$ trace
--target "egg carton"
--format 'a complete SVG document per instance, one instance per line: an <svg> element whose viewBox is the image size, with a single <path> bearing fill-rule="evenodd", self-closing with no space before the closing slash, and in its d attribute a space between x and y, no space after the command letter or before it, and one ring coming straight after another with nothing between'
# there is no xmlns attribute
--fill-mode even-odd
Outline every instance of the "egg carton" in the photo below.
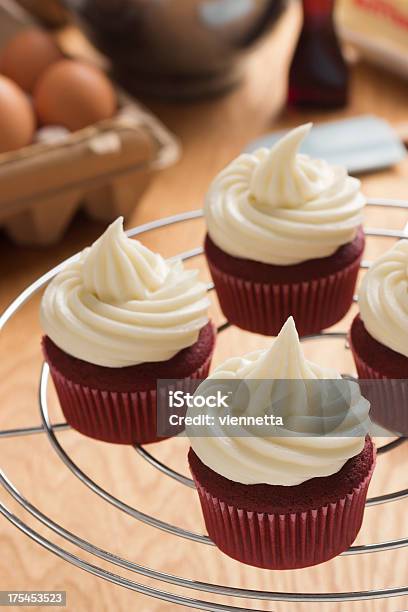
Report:
<svg viewBox="0 0 408 612"><path fill-rule="evenodd" d="M119 215L128 216L147 186L154 172L176 161L179 155L179 147L177 141L157 119L134 102L126 102L114 118L70 134L60 142L34 144L17 151L0 155L0 223L11 238L20 245L47 245L58 241L78 208L82 205L92 218L108 223Z"/></svg>
<svg viewBox="0 0 408 612"><path fill-rule="evenodd" d="M155 172L175 162L179 158L180 148L176 139L157 118L118 88L119 110L115 117L52 140L37 142L19 150L0 154L0 224L8 235L17 243L23 245L48 245L59 241L78 207L83 206L91 217L99 221L110 222L120 215L127 216L131 213ZM27 23L34 23L23 12L21 8L6 0L6 5L0 6L0 42Z"/></svg>

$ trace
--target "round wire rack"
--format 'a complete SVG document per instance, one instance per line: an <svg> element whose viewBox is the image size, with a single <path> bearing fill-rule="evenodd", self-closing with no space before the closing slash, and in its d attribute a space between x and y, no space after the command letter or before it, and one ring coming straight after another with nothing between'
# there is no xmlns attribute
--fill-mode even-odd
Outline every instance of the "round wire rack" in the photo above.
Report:
<svg viewBox="0 0 408 612"><path fill-rule="evenodd" d="M86 560L57 544L34 529L12 512L0 500L0 513L18 529L47 550L73 565L102 579L130 590L177 605L213 612L263 612L259 609L228 605L170 592L162 588L163 583L193 591L250 600L293 602L346 602L362 600L369 600L408 595L408 586L357 591L339 592L274 592L235 587L195 580L157 570L128 560L95 545L63 527L41 511L21 493L4 471L0 468L0 482L3 487L20 506L49 530L69 543L101 560L139 575L156 581L159 585L154 587L131 580ZM125 503L100 486L79 468L60 443L57 434L69 428L68 423L51 423L47 399L47 388L49 381L49 367L44 363L41 370L38 392L41 425L0 431L0 438L45 434L52 448L67 468L90 490L118 510L149 526L183 539L209 546L215 546L208 536L184 529L145 513ZM33 283L18 296L0 316L0 330L41 289L68 264L79 258L76 254L55 267ZM126 233L130 236L134 236L176 224L188 222L203 216L201 209L168 217L134 228ZM143 447L136 445L134 449L142 459L165 476L186 487L194 488L193 481L157 459ZM347 556L393 550L408 546L408 537L404 538L353 546L342 554ZM376 506L408 498L408 488L390 493L367 499L366 506ZM369 237L405 238L408 232L382 228L365 228L365 235ZM370 199L366 205L376 207L408 209L408 200ZM305 337L301 341L315 339L346 339L346 332L323 332ZM397 438L378 449L378 455L390 452L404 442L406 438ZM201 255L204 249L198 247L185 252L178 256L185 261ZM219 334L230 326L227 321L217 329ZM370 262L362 261L361 267L365 269L370 266ZM207 291L212 291L214 286L210 283Z"/></svg>

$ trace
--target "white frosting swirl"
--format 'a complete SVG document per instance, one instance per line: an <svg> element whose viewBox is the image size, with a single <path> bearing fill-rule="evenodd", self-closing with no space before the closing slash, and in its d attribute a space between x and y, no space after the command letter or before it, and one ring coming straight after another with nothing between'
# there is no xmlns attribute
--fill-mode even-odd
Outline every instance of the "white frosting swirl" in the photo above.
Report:
<svg viewBox="0 0 408 612"><path fill-rule="evenodd" d="M217 389L225 391L235 379L239 383L228 408L206 408L207 413L214 417L214 425L188 425L186 429L192 448L205 465L232 481L248 484L264 483L274 485L294 486L314 477L328 476L340 470L347 460L362 451L369 426L369 402L361 396L357 383L342 379L338 373L306 360L302 352L292 316L287 321L270 349L257 351L244 356L230 359L216 369L212 375L198 387L196 393L205 396L215 394ZM273 406L283 405L283 427L237 425L221 424L220 415L263 415L271 413L271 397ZM194 417L201 413L198 408L188 408L187 415ZM327 384L316 384L319 379L331 379Z"/></svg>
<svg viewBox="0 0 408 612"><path fill-rule="evenodd" d="M181 350L194 344L202 327L208 322L207 309L209 305L205 284L197 280L198 270L185 270L181 261L167 260L149 250L136 240L129 239L123 230L123 218L119 217L90 248L85 249L78 260L64 268L47 287L42 299L40 315L43 329L55 344L70 355L97 365L115 368L150 362L168 360Z"/></svg>
<svg viewBox="0 0 408 612"><path fill-rule="evenodd" d="M401 240L381 257L375 261L366 274L362 282L358 295L358 300L361 317L368 332L372 337L384 345L408 358L408 240Z"/></svg>
<svg viewBox="0 0 408 612"><path fill-rule="evenodd" d="M299 146L310 129L311 123L299 127L290 132L270 149L262 148L251 154L243 154L229 164L214 180L206 197L205 212L209 236L217 246L230 255L276 265L290 265L313 259L331 256L341 245L352 241L362 220L362 209L366 201L360 191L360 180L348 176L344 167L332 166L322 160L316 160L298 152Z"/></svg>

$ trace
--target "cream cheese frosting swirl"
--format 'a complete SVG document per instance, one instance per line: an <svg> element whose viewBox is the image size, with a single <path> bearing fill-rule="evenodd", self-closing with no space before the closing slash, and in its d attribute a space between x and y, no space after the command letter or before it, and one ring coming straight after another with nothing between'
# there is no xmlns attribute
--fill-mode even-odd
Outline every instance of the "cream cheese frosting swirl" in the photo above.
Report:
<svg viewBox="0 0 408 612"><path fill-rule="evenodd" d="M362 220L362 209L366 201L360 191L360 180L348 176L344 167L330 166L326 161L313 159L299 152L299 146L311 128L311 124L306 124L291 131L270 149L262 148L250 154L242 154L228 165L214 180L206 197L205 212L209 236L217 246L230 255L276 265L291 265L312 259L330 256L342 245L352 241Z"/></svg>
<svg viewBox="0 0 408 612"><path fill-rule="evenodd" d="M186 431L194 451L204 464L228 479L245 484L264 484L293 486L315 477L328 476L340 470L347 460L362 451L370 424L368 401L362 397L357 383L342 379L338 373L306 360L301 349L293 318L289 318L270 349L257 351L244 356L230 359L218 367L210 377L199 386L195 394L214 395L217 389L227 390L231 381L237 381L238 385L228 408L207 408L207 413L214 417L214 423L203 425L187 425ZM275 429L242 425L242 430L237 425L221 424L219 416L225 412L236 415L265 415L272 405L278 406L283 403L283 426ZM193 418L201 411L191 406L186 413ZM316 383L328 378L325 384ZM243 383L247 389L240 389Z"/></svg>
<svg viewBox="0 0 408 612"><path fill-rule="evenodd" d="M397 243L381 257L375 261L365 275L358 294L358 300L361 317L365 327L370 335L379 342L408 358L408 240L404 239Z"/></svg>
<svg viewBox="0 0 408 612"><path fill-rule="evenodd" d="M85 249L77 260L64 268L47 287L42 300L40 314L43 329L56 345L70 355L97 365L115 368L150 362L168 360L181 350L192 345L197 341L200 330L206 325L209 301L206 295L206 285L197 279L198 270L186 270L180 260L165 260L158 254L152 252L136 240L128 238L123 229L123 218L119 217L90 248Z"/></svg>

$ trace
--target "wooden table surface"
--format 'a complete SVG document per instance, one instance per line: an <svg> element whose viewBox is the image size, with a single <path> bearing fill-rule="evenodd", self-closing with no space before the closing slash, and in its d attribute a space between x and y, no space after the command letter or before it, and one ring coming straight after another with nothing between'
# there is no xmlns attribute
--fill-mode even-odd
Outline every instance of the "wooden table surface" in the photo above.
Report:
<svg viewBox="0 0 408 612"><path fill-rule="evenodd" d="M247 567L223 556L218 550L164 534L135 520L107 504L77 480L61 462L44 435L1 440L1 467L24 496L51 518L92 543L148 567L193 579L233 586L274 591L342 591L394 587L408 583L408 550L342 557L318 567L290 572L270 572ZM353 69L351 102L345 110L334 113L279 113L285 96L286 65L293 45L299 15L294 8L283 20L272 38L249 58L246 82L227 96L199 103L178 105L155 103L150 106L181 139L185 153L177 165L159 174L133 212L128 227L172 213L200 208L210 179L253 138L268 130L298 124L311 119L319 121L371 112L394 122L407 120L407 87L402 81L374 67L358 63ZM148 598L103 581L69 565L30 540L5 520L0 521L0 589L66 589L69 611L164 612L177 609L175 605ZM80 468L116 497L145 512L188 529L204 532L196 493L160 475L132 450L89 440L70 430L57 434L60 442ZM0 403L0 429L39 424L40 420L36 396L41 362L37 295L2 332ZM61 243L49 249L17 248L4 235L0 235L0 308L9 303L23 288L47 269L91 242L104 228L80 215L75 218ZM367 543L408 536L408 514L404 501L368 509L357 543ZM408 597L368 602L309 604L271 603L214 597L214 601L267 610L286 611L392 611L408 609ZM407 487L408 444L380 457L369 494L376 495ZM393 169L362 177L364 192L371 197L407 197L408 160ZM200 243L204 232L202 221L148 235L145 243L168 255ZM215 364L227 356L270 344L270 340L231 329L221 336L215 355ZM307 354L321 363L328 360L342 371L352 370L351 357L340 340L306 344ZM36 522L1 488L0 500L31 526L60 545L101 566L108 566L64 541ZM149 448L154 455L186 474L186 441L177 439ZM366 210L366 225L402 228L408 220L406 211ZM369 239L366 256L370 260L393 243L388 239ZM212 596L163 585L164 589L205 600ZM116 567L117 573L151 586L161 585ZM50 388L51 415L55 423L63 418ZM223 321L214 299L212 314L217 323ZM353 313L335 327L345 331ZM207 279L204 262L197 260Z"/></svg>

